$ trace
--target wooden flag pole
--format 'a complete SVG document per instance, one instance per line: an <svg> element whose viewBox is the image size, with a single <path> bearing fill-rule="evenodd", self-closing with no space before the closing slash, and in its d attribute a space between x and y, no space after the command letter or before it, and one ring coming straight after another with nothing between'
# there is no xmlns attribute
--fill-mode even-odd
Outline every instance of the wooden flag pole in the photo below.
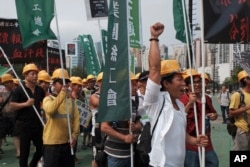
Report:
<svg viewBox="0 0 250 167"><path fill-rule="evenodd" d="M19 79L19 78L13 67L4 51L0 45L0 49L9 65L14 74L17 79ZM36 105L32 105L33 108L35 112L43 126L45 126L45 125L42 118L41 117L35 106ZM23 85L23 84L20 79L20 85L22 88L24 92L28 99L30 99L30 97L27 92Z"/></svg>
<svg viewBox="0 0 250 167"><path fill-rule="evenodd" d="M64 73L63 61L62 54L61 43L60 39L60 35L58 21L56 6L56 2L54 0L54 10L56 22L57 33L58 37L57 38L59 43L58 45L59 47L60 61L62 72L63 84L65 87L66 83ZM67 121L68 126L69 140L71 144L72 142L72 136L71 127L70 118L69 111L67 103L67 95L65 101L66 102L65 106L66 104ZM74 151L72 147L71 148L71 155L74 155ZM74 112L73 110L72 112Z"/></svg>

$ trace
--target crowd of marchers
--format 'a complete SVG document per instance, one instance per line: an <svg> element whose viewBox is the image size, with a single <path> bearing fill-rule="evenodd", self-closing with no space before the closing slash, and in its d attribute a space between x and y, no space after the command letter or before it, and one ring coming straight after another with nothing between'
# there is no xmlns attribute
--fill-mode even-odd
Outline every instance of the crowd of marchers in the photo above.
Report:
<svg viewBox="0 0 250 167"><path fill-rule="evenodd" d="M161 60L159 45L159 36L164 32L164 25L158 22L150 27L149 71L144 71L135 75L130 71L132 113L133 119L127 120L114 120L110 122L97 122L98 112L103 109L98 107L101 94L103 71L96 76L91 74L83 79L77 76L69 76L67 70L60 68L54 70L51 76L44 70L39 70L35 64L28 64L23 67L22 73L24 80L19 81L8 73L1 75L0 106L0 153L4 153L1 147L4 140L7 135L13 136L16 153L20 167L35 167L40 163L45 167L74 167L79 161L76 155L78 135L82 133L83 139L82 148L92 147L92 167L101 167L105 166L112 167L148 166L161 167L193 167L200 166L201 154L201 148L205 148L205 167L219 167L219 160L212 143L210 121L216 120L218 116L209 94L202 95L203 86L208 91L209 77L205 74L200 74L194 69L181 70L179 63L175 60ZM249 150L249 118L250 78L246 71L242 71L237 75L244 97L245 105L240 106L241 92L227 95L223 90L217 97L221 107L224 124L230 116L235 120L236 131L233 137L234 143L234 150ZM147 162L137 147L140 142L140 137L147 121L151 126L150 131L152 135L149 140L152 148L146 154ZM35 152L28 163L31 144L35 145ZM202 113L203 105L202 100L205 96L205 117ZM201 127L204 120L206 127ZM206 84L202 84L203 78ZM131 145L133 149L131 154Z"/></svg>

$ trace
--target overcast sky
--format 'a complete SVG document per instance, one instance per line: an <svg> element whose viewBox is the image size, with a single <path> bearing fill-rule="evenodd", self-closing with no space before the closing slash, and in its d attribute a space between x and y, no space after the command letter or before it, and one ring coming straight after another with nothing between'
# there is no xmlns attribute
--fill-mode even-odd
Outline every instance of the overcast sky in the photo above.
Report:
<svg viewBox="0 0 250 167"><path fill-rule="evenodd" d="M76 37L80 34L91 34L95 42L100 41L100 33L98 23L96 20L92 21L87 21L85 5L85 0L56 0L56 5L58 21L61 42L63 43L72 41ZM164 44L168 46L171 52L172 46L182 44L175 39L175 32L173 23L172 0L141 0L142 29L143 39L143 44L147 46L150 44L148 40L150 37L149 27L156 22L162 22L165 26L165 30L160 39L160 44ZM15 0L0 0L0 18L17 18L15 6ZM106 29L107 27L107 20L100 20L101 28ZM57 34L56 24L54 19L51 26L54 32Z"/></svg>

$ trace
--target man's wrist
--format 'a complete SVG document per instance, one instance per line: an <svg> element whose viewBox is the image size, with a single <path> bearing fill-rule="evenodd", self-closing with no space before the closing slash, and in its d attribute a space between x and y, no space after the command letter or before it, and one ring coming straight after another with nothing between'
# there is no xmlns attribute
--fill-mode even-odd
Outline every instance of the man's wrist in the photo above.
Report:
<svg viewBox="0 0 250 167"><path fill-rule="evenodd" d="M154 41L158 42L160 40L157 38L150 38L149 41L152 42L150 41Z"/></svg>

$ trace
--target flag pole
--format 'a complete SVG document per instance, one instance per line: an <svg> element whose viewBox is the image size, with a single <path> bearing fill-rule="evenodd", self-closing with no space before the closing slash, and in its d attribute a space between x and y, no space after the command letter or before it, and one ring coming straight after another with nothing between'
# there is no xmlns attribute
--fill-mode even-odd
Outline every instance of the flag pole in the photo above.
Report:
<svg viewBox="0 0 250 167"><path fill-rule="evenodd" d="M188 46L189 46L190 42L189 37L191 37L190 32L191 31L188 32L189 29L190 31L190 26L188 28L187 23L186 9L184 0L182 0L181 3L182 3L182 7L184 19L185 32L186 36L186 41ZM191 47L187 47L188 51L188 61L190 69L190 79L192 92L194 92L193 76L192 73L191 59L190 52L190 48ZM193 102L194 113L195 123L196 129L195 127L196 131L196 135L198 138L199 133L198 128L199 130L198 126L197 113L196 101L194 104ZM202 148L198 147L198 152L200 167L201 165L201 149Z"/></svg>
<svg viewBox="0 0 250 167"><path fill-rule="evenodd" d="M141 55L140 53L141 63L141 72L145 71L144 70L143 61L142 62L143 55L143 51L142 47L143 49L142 44L143 39L142 30L142 25L141 27L142 23L141 8L141 0L138 0L139 8L139 27L140 41L140 47L141 53L140 51Z"/></svg>
<svg viewBox="0 0 250 167"><path fill-rule="evenodd" d="M23 85L23 84L19 78L13 67L4 51L0 45L0 49L9 65L14 74L16 78L20 80L20 85L22 88L27 98L30 99L30 97L27 92ZM45 125L42 118L41 117L34 104L32 106L39 119L43 126L45 126Z"/></svg>
<svg viewBox="0 0 250 167"><path fill-rule="evenodd" d="M205 74L205 55L204 32L204 13L203 4L203 0L200 1L201 7L200 6L201 10L201 42L202 48L201 46L202 56L202 74ZM202 89L202 134L205 135L205 105L206 101L205 96L205 77L202 77L202 86L203 84ZM205 148L203 145L202 150L202 162L201 167L205 167Z"/></svg>
<svg viewBox="0 0 250 167"><path fill-rule="evenodd" d="M130 98L132 97L131 90L131 82L130 77L131 79L130 64L131 59L130 61L131 54L129 50L130 46L130 42L129 29L129 15L127 15L131 12L130 11L128 7L129 6L129 2L130 1L126 0L127 12L126 12L127 14L126 19L127 25L126 29L127 27L127 33L128 39L127 37L128 41L127 39L128 46L127 44L128 48L127 47L128 51L128 68L126 69L129 69L129 90ZM130 153L131 163L131 167L134 167L134 159L133 154L134 156L133 149L134 151L133 144L132 142L130 145ZM132 117L132 104L130 99L130 120L129 133L132 134L133 134L131 125L133 120Z"/></svg>
<svg viewBox="0 0 250 167"><path fill-rule="evenodd" d="M60 37L59 27L57 14L56 5L56 1L54 1L54 13L56 21L57 35L59 49L60 61L62 72L63 84L65 87L66 83L64 73L63 61L62 54L61 44ZM71 129L70 118L69 111L67 103L67 96L65 99L66 105L65 103L66 107L67 119L68 129L69 137L70 145L72 142L72 138ZM72 147L71 148L71 155L74 155L74 151ZM74 112L73 110L72 112Z"/></svg>

